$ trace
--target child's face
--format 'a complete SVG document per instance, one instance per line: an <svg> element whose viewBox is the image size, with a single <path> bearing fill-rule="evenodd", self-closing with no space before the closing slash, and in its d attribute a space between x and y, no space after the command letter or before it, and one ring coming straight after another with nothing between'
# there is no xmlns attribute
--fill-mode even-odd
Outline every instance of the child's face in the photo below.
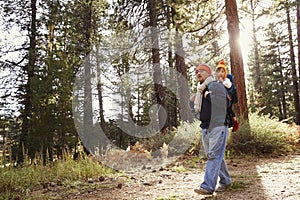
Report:
<svg viewBox="0 0 300 200"><path fill-rule="evenodd" d="M223 79L224 76L225 78L225 73L226 73L224 69L225 68L218 68L216 71L216 75L217 79Z"/></svg>

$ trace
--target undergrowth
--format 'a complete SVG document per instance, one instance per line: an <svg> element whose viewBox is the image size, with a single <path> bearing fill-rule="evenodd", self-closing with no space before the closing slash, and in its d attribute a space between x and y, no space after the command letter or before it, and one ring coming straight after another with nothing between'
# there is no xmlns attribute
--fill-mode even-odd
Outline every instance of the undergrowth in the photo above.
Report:
<svg viewBox="0 0 300 200"><path fill-rule="evenodd" d="M27 199L33 190L43 188L45 184L50 182L57 184L69 186L79 181L86 180L89 178L110 175L116 173L112 169L104 167L96 161L88 158L75 161L69 155L65 161L58 160L51 166L44 166L40 164L34 165L25 165L22 167L8 167L0 168L0 200L9 199L16 199L17 195L22 194L22 199ZM300 140L299 127L295 125L291 125L283 122L279 122L266 116L259 116L256 114L249 114L249 123L241 121L240 131L230 134L226 154L227 157L242 155L274 155L291 153L296 151ZM176 136L175 139L175 145L169 147L169 150L175 153L183 151L186 147L186 144L190 144L190 148L183 153L190 154L198 154L201 149L201 132L198 121L189 125L185 124L172 132L164 133L163 137L153 138L145 142L145 146L158 149L163 142L172 141L172 137ZM179 172L186 171L182 165L174 169ZM173 150L181 143L179 150ZM194 163L189 163L190 167ZM195 162L198 161L198 157Z"/></svg>
<svg viewBox="0 0 300 200"><path fill-rule="evenodd" d="M92 160L88 158L76 161L69 157L64 161L61 160L54 162L53 166L33 165L28 165L21 167L10 167L0 168L0 200L9 199L15 199L20 195L22 195L22 199L26 199L30 197L30 192L36 189L43 188L46 184L51 183L59 185L69 185L79 180L85 180L89 178L95 177L104 176L115 173L112 169L107 168Z"/></svg>
<svg viewBox="0 0 300 200"><path fill-rule="evenodd" d="M300 141L299 127L295 125L288 124L284 122L281 122L275 119L272 119L267 116L260 116L257 114L249 114L249 124L245 122L241 121L240 131L231 133L228 143L227 152L228 155L275 155L288 154L297 151L297 147Z"/></svg>

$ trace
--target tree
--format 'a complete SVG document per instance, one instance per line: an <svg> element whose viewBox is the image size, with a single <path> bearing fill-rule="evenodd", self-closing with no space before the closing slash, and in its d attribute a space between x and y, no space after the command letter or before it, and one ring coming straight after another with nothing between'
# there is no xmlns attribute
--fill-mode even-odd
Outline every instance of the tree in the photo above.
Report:
<svg viewBox="0 0 300 200"><path fill-rule="evenodd" d="M12 49L19 53L21 59L18 61L5 61L11 66L20 68L22 70L14 70L18 77L17 87L19 87L19 101L22 106L21 112L22 126L21 133L18 141L13 143L19 145L19 154L17 157L19 164L24 161L23 157L24 153L27 153L32 160L36 155L42 155L44 164L48 163L48 156L51 163L54 153L61 157L66 149L73 147L76 141L76 133L72 115L72 91L76 73L84 57L88 54L92 42L99 41L99 27L104 25L98 21L103 15L103 11L106 7L103 1L99 1L93 0L88 3L77 1L47 1L43 4L37 4L36 1L18 1L19 4L9 0L5 0L3 4L5 8L5 14L4 18L7 26L14 27L18 27L21 33L26 37L22 47ZM37 14L38 8L41 11Z"/></svg>
<svg viewBox="0 0 300 200"><path fill-rule="evenodd" d="M296 1L297 3L296 7L297 11L297 40L298 46L297 44L298 54L298 73L299 73L298 77L300 78L300 1L298 0Z"/></svg>
<svg viewBox="0 0 300 200"><path fill-rule="evenodd" d="M258 20L262 17L268 14L264 7L261 5L262 1L256 1L253 0L249 1L243 1L242 11L246 12L246 16L250 16L252 23L252 33L251 31L252 39L252 47L250 55L248 55L249 62L247 63L251 74L249 79L251 86L249 92L250 96L249 105L254 112L265 106L267 101L263 100L262 75L263 71L260 57L261 57L262 52L258 51L261 47L260 41L259 41L257 36L261 35L259 32L263 27L257 26Z"/></svg>
<svg viewBox="0 0 300 200"><path fill-rule="evenodd" d="M24 98L23 102L24 106L24 109L21 116L22 116L22 131L19 143L19 148L18 161L19 163L23 163L24 159L23 155L25 154L24 150L28 145L28 137L30 130L32 127L31 118L32 120L32 105L33 107L32 99L32 95L36 92L32 90L33 85L34 83L33 81L35 77L34 73L34 69L36 64L36 57L37 49L36 45L37 41L36 42L37 26L37 9L36 0L31 0L30 3L31 12L30 13L30 25L27 27L31 27L27 30L30 30L29 35L28 63L25 68L25 72L27 75L27 82L24 86Z"/></svg>
<svg viewBox="0 0 300 200"><path fill-rule="evenodd" d="M260 70L261 72L260 65L258 50L258 43L256 33L257 31L255 23L255 2L252 0L251 1L251 9L252 13L251 14L252 18L252 22L253 28L252 27L253 41L254 45L255 61L255 73L256 75L255 80L255 84L257 91L258 95L258 99L261 95L262 85L261 81L261 77Z"/></svg>
<svg viewBox="0 0 300 200"><path fill-rule="evenodd" d="M150 13L149 10L144 10L144 8L149 8L149 5L153 3L152 1L141 2L135 1L129 1L123 0L118 7L118 17L124 19L129 22L133 30L140 31L139 25L141 24L145 27L153 26L151 24L152 19L156 14L156 26L158 33L162 30L176 31L178 34L175 38L166 44L159 42L160 68L163 87L168 87L169 84L178 87L179 98L181 101L181 105L187 104L189 95L188 93L187 86L180 85L180 81L174 79L172 74L175 68L179 72L179 76L188 80L191 81L191 76L189 73L189 68L193 65L202 62L211 62L211 59L216 59L217 52L210 46L217 47L217 43L211 44L210 40L218 40L217 21L221 16L221 12L224 7L219 7L218 2L212 2L202 1L194 3L183 1L172 2L166 1L156 1L155 14L151 18L142 13ZM188 116L188 107L182 109L180 113L182 115L178 115L178 102L172 93L165 89L164 94L165 103L170 123L169 126L177 126L179 120L189 121L190 116ZM194 38L195 42L200 44L196 45L201 49L206 42L210 43L202 49L206 49L204 53L197 51L192 52L192 47L189 49L192 56L198 55L198 59L188 63L185 62L185 57L190 55L184 55L183 44L183 34L188 35L188 38ZM165 69L161 63L165 63L166 60L170 69ZM207 51L215 51L214 55L207 56ZM167 76L168 80L169 81L165 82L164 81ZM213 13L220 13L217 16ZM165 48L169 51L166 54ZM148 7L144 6L144 3L148 5ZM131 16L139 16L137 18Z"/></svg>
<svg viewBox="0 0 300 200"><path fill-rule="evenodd" d="M225 0L226 13L227 21L227 26L229 37L230 55L230 59L232 72L235 76L235 83L237 88L238 94L238 102L236 112L237 115L242 117L242 118L247 120L248 118L248 111L246 93L245 85L244 72L243 60L240 46L239 45L239 39L240 35L239 30L239 21L237 7L236 0Z"/></svg>
<svg viewBox="0 0 300 200"><path fill-rule="evenodd" d="M282 36L280 31L276 24L271 23L265 30L267 38L265 46L262 46L261 58L263 70L261 75L263 76L262 83L262 100L266 106L260 108L260 114L269 115L273 117L278 116L280 120L287 118L287 105L286 98L289 93L289 89L286 87L290 82L289 77L287 73L287 68L283 61L285 56L283 52L283 49L285 45L285 40L284 36Z"/></svg>
<svg viewBox="0 0 300 200"><path fill-rule="evenodd" d="M286 2L284 5L286 10L287 22L288 33L289 39L289 47L291 64L291 68L292 68L291 72L293 83L294 105L296 114L295 119L296 124L299 125L300 123L300 111L299 98L298 81L298 77L296 71L296 65L294 49L293 38L291 25L290 12L290 6L289 2Z"/></svg>
<svg viewBox="0 0 300 200"><path fill-rule="evenodd" d="M168 127L168 121L167 116L164 110L166 107L166 98L165 91L163 87L162 77L161 73L160 62L159 43L158 32L157 19L157 15L156 10L157 4L156 0L149 0L148 6L149 14L149 22L151 29L152 51L153 74L154 83L154 87L156 99L157 103L164 109L159 108L158 111L159 124L163 131L165 129ZM163 121L166 120L165 122Z"/></svg>

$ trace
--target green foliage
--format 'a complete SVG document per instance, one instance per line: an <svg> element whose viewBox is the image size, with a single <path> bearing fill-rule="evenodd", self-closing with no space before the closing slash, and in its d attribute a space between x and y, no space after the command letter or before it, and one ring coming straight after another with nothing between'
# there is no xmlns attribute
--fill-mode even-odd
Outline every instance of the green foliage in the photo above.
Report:
<svg viewBox="0 0 300 200"><path fill-rule="evenodd" d="M171 169L174 171L179 172L186 172L187 170L184 166L180 165L179 166L175 166Z"/></svg>
<svg viewBox="0 0 300 200"><path fill-rule="evenodd" d="M239 131L231 134L228 144L228 151L235 155L247 154L254 155L286 154L294 150L293 146L291 144L292 138L297 137L297 128L284 122L278 121L267 116L260 116L256 113L254 114L250 114L249 119L250 126L245 122L241 121L241 126Z"/></svg>
<svg viewBox="0 0 300 200"><path fill-rule="evenodd" d="M85 180L88 178L103 176L115 173L112 169L107 168L92 160L88 158L75 161L69 157L64 161L58 160L60 161L55 162L53 166L33 165L28 165L21 168L5 167L7 168L0 168L0 196L6 199L11 199L18 194L22 194L25 198L29 196L33 189L41 188L43 186L47 183L61 184L67 186L71 186L75 184L80 180Z"/></svg>
<svg viewBox="0 0 300 200"><path fill-rule="evenodd" d="M174 200L181 199L174 195L171 196L166 198L161 197L163 198L158 198L155 200Z"/></svg>
<svg viewBox="0 0 300 200"><path fill-rule="evenodd" d="M242 181L234 181L230 187L229 190L241 190L246 188L249 184L249 183Z"/></svg>
<svg viewBox="0 0 300 200"><path fill-rule="evenodd" d="M295 145L297 145L300 137L296 127L285 122L274 119L267 116L259 116L257 113L249 115L249 119L250 127L248 123L241 120L240 129L238 132L231 132L229 137L227 149L225 155L227 158L238 155L274 155L291 153L296 150ZM178 129L164 133L159 133L159 137L157 136L147 140L141 141L148 150L155 150L162 146L164 142L168 143L173 140L175 134L179 134L178 140L182 141L182 143L187 143L191 144L190 148L185 152L188 154L198 154L202 151L201 136L201 131L199 126L199 122L189 124L187 123L179 126ZM177 151L169 147L169 153L176 153ZM192 141L190 136L196 136ZM178 149L179 152L182 149Z"/></svg>
<svg viewBox="0 0 300 200"><path fill-rule="evenodd" d="M139 0L129 1L118 0L111 5L115 10L107 10L109 4L105 1L100 0L92 1L46 1L42 4L35 4L40 13L34 18L34 9L29 9L30 1L16 1L6 0L1 3L4 9L3 16L4 27L15 27L21 31L21 35L32 36L24 40L24 45L13 46L17 44L4 38L5 48L1 46L3 59L7 48L12 52L19 52L20 57L4 62L3 69L10 69L17 77L11 88L18 88L18 101L23 105L19 111L23 114L19 117L16 125L2 129L1 135L8 134L7 138L11 140L10 146L12 150L12 160L20 159L25 151L32 159L38 154L42 154L44 164L52 161L55 156L62 157L64 149L71 149L78 139L73 121L72 105L74 78L85 57L90 51L93 45L107 40L108 44L114 44L107 35L121 33L127 30L132 30L138 34L142 29L149 26L147 3ZM191 83L190 67L198 62L207 62L212 66L221 58L230 57L222 45L222 36L225 30L224 21L224 2L216 1L197 1L193 2L179 0L157 2L157 10L158 28L176 30L186 34L186 38L182 38L185 42L189 41L186 48L185 60L188 79ZM265 28L258 27L259 35L266 35L267 40L263 43L259 43L263 90L261 96L256 97L254 89L248 92L254 99L250 103L254 112L256 108L261 108L261 114L276 116L280 119L285 119L295 115L293 103L293 89L291 86L290 65L285 20L280 19L281 23L276 22ZM111 94L111 89L119 83L114 79L119 79L126 73L135 70L142 74L142 66L146 69L143 73L150 74L149 83L142 87L138 84L128 85L131 90L125 90L121 97L128 97L130 116L137 125L147 125L150 121L148 110L156 103L154 86L151 82L153 76L148 64L151 57L151 48L146 51L139 50L118 55L116 60L110 57L108 62L101 68L103 75L110 74L105 78L110 80L112 84L98 83L105 88L109 88L109 92L98 94L99 99ZM261 126L251 125L251 130L246 126L242 126L240 131L233 136L234 142L226 153L228 157L235 154L249 152L255 154L278 152L277 148L287 147L277 134L278 130L264 130ZM162 42L165 36L161 34L160 48L161 67L163 75L175 81L163 81L166 93L166 109L170 118L171 126L177 127L180 119L178 97L166 88L174 85L180 90L176 82L177 78L170 69L176 69L175 63L176 43L174 39L169 42ZM200 132L198 125L194 124L190 126L182 125L177 129L160 133L142 142L146 143L150 149L160 148L164 142L169 143L177 133L181 134L178 141L189 143L190 135L194 131ZM109 139L124 149L133 141L138 140L129 136L117 126L116 120L120 119L126 121L126 115L118 118L108 119L104 127ZM200 138L196 137L189 152L198 152L201 146ZM253 77L250 78L255 80L255 62L251 63ZM99 114L110 113L109 107L105 107ZM274 12L278 15L284 16L285 12ZM36 26L36 30L30 26L32 22ZM263 15L266 11L262 10L258 15ZM11 89L4 93L11 94ZM181 151L173 148L172 152ZM120 46L117 40L115 46ZM105 14L110 13L109 19ZM123 109L127 108L120 103ZM11 95L5 95L1 99ZM6 100L2 102L11 102Z"/></svg>
<svg viewBox="0 0 300 200"><path fill-rule="evenodd" d="M259 40L255 44L258 51L258 57L255 59L253 48L251 52L248 63L250 75L249 80L249 106L252 112L260 111L260 114L275 116L280 120L296 116L294 99L295 97L295 88L290 85L296 86L292 83L293 79L297 79L297 77L293 77L292 61L290 51L288 51L289 41L289 31L286 31L287 25L286 16L286 12L284 8L278 5L280 1L276 1L271 7L270 5L269 13L262 12L263 15L270 15L271 19L274 15L274 13L279 16L284 16L283 20L270 20L270 22L261 26L257 23L256 35ZM257 78L260 77L261 91L258 88Z"/></svg>

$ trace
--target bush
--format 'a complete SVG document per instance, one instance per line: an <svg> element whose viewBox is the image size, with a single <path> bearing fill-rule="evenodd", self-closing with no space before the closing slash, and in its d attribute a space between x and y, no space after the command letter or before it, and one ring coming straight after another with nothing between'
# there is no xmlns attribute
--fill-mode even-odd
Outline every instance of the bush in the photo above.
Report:
<svg viewBox="0 0 300 200"><path fill-rule="evenodd" d="M287 124L287 123L278 121L267 116L260 116L257 113L249 114L249 123L241 121L239 132L230 132L229 139L227 145L226 156L238 155L274 155L287 154L296 150L295 145L299 144L299 135L298 126ZM155 150L160 148L164 142L168 144L172 141L176 144L190 144L190 148L188 149L188 153L197 154L202 154L203 152L201 141L201 130L199 126L199 121L192 123L183 123L176 129L156 135L152 138L140 142L149 150ZM176 145L176 149L169 145L169 155L177 154L177 152L181 152L180 145ZM175 135L179 136L174 139ZM181 147L186 148L184 145Z"/></svg>
<svg viewBox="0 0 300 200"><path fill-rule="evenodd" d="M102 175L113 174L114 171L99 164L99 162L94 161L88 158L75 161L69 155L66 161L60 160L56 161L53 166L33 165L26 165L22 167L17 168L13 167L8 167L0 168L0 199L14 199L14 197L18 195L22 195L22 197L27 198L34 189L43 187L47 183L51 182L55 184L61 182L61 184L69 184L76 181L80 180L84 180L88 178L94 177L98 177Z"/></svg>
<svg viewBox="0 0 300 200"><path fill-rule="evenodd" d="M201 141L201 131L199 125L199 121L192 122L194 123L183 122L177 127L179 128L174 128L171 130L166 131L158 133L154 136L150 138L146 139L142 141L141 142L148 151L152 150L153 151L158 150L162 147L164 143L168 144L168 155L172 157L173 156L177 156L187 151L190 151L188 152L199 150L199 141Z"/></svg>
<svg viewBox="0 0 300 200"><path fill-rule="evenodd" d="M297 126L289 125L289 124L272 119L267 116L260 116L255 113L249 115L249 123L241 121L240 131L231 133L230 138L228 142L228 151L232 151L231 152L236 155L247 154L255 155L278 154L286 154L294 150L294 146L292 144L292 138L295 138L297 135Z"/></svg>

